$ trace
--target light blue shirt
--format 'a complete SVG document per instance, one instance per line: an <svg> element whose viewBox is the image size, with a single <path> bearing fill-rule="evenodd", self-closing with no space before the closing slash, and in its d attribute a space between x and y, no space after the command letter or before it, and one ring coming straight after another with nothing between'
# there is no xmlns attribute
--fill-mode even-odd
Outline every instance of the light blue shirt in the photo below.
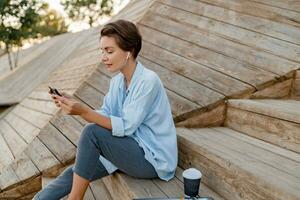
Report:
<svg viewBox="0 0 300 200"><path fill-rule="evenodd" d="M113 77L110 82L110 88L104 99L101 109L95 111L110 118L112 125L112 132L113 136L120 137L129 136L136 140L139 145L145 151L145 159L149 161L154 167L159 177L164 180L169 180L174 177L178 158L177 147L176 130L174 124L170 106L166 92L160 79L156 73L146 68L139 62L138 62L130 84L128 89L126 91L126 87L124 75L120 73ZM110 174L117 169L117 167L100 155L100 160Z"/></svg>

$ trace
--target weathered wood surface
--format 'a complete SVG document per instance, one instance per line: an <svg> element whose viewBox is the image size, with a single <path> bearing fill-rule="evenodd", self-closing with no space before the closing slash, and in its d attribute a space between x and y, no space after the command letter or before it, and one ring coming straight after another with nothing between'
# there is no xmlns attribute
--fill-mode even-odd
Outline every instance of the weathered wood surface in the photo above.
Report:
<svg viewBox="0 0 300 200"><path fill-rule="evenodd" d="M295 160L287 154L283 156L260 147L262 141L259 140L258 146L253 140L251 144L244 140L239 139L236 135L244 135L240 133L226 128L213 128L193 129L177 128L179 143L179 149L180 165L186 167L195 166L199 168L204 175L203 182L214 188L214 190L227 199L272 199L276 200L283 199L299 199L300 167L299 159ZM298 153L294 156L299 158Z"/></svg>
<svg viewBox="0 0 300 200"><path fill-rule="evenodd" d="M249 98L254 99L280 99L287 98L289 97L292 85L292 78L289 79L278 83L277 83L271 86L258 91L250 95Z"/></svg>
<svg viewBox="0 0 300 200"><path fill-rule="evenodd" d="M150 180L144 179L136 179L122 173L114 173L114 174L103 178L103 181L111 195L114 200L121 199L127 200L135 198L170 198L175 197L179 198L184 196L183 187L182 168L177 168L175 177L171 180L167 182L159 179L154 179ZM217 200L222 200L224 199L210 189L203 183L200 188L200 196L210 196Z"/></svg>
<svg viewBox="0 0 300 200"><path fill-rule="evenodd" d="M295 76L295 78L293 84L292 90L291 92L291 96L293 99L300 100L300 70L297 70Z"/></svg>
<svg viewBox="0 0 300 200"><path fill-rule="evenodd" d="M273 54L299 62L299 56L297 56L300 51L299 45L294 44L276 37L272 36L271 37L257 30L261 27L265 28L270 26L263 24L258 25L257 28L250 29L246 26L251 26L255 24L260 23L260 18L254 18L259 20L254 23L239 22L241 21L239 13L222 8L199 2L199 1L188 0L183 2L179 1L161 0L159 1L169 6L175 7L180 9L195 14L193 15L204 16L200 19L202 20L198 19L197 27L201 27L213 33L214 32L224 37L242 44L252 47L258 47L257 51L258 50L264 50L272 53ZM292 38L295 32L289 33L284 32L285 36ZM182 20L186 19L179 12L178 17ZM255 17L244 15L243 17L252 19ZM262 19L263 21L272 22L264 19ZM297 31L300 28L294 27ZM240 1L245 3L248 1ZM281 24L281 26L285 26L285 24ZM282 34L285 30L278 34ZM272 31L266 30L270 33ZM236 24L238 22L241 24Z"/></svg>
<svg viewBox="0 0 300 200"><path fill-rule="evenodd" d="M176 127L196 128L205 127L209 127L220 126L224 123L225 119L225 115L226 107L225 103L222 103L215 108L209 111L205 110L203 110L203 113L196 113L198 114L178 123L176 123Z"/></svg>
<svg viewBox="0 0 300 200"><path fill-rule="evenodd" d="M300 104L299 101L291 101L277 100L279 101L271 100L260 100L252 102L251 100L230 100L228 106L225 124L226 126L238 131L242 132L253 137L266 141L284 148L300 153L300 138L299 134L300 130L299 116L300 116L299 108Z"/></svg>
<svg viewBox="0 0 300 200"><path fill-rule="evenodd" d="M231 107L237 108L265 115L279 119L280 119L293 122L300 124L300 105L299 101L291 100L273 100L269 99L265 100L249 100L245 99L243 100L229 100L228 105Z"/></svg>

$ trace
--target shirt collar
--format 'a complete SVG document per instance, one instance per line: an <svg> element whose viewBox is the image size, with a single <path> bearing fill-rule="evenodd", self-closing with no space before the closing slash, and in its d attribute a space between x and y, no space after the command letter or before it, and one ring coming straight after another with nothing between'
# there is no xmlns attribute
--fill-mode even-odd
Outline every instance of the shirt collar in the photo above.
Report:
<svg viewBox="0 0 300 200"><path fill-rule="evenodd" d="M144 66L138 61L137 60L137 65L133 74L130 85L129 86L130 88L131 86L135 81L142 73L144 69ZM125 78L123 74L121 72L122 82L123 83L119 84L119 89L123 89L125 85L124 86L125 82Z"/></svg>

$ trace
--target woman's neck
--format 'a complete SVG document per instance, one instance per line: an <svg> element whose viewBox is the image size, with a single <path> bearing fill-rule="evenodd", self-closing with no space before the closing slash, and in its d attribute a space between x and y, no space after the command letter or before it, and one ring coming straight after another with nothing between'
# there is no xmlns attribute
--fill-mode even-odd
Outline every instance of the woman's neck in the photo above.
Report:
<svg viewBox="0 0 300 200"><path fill-rule="evenodd" d="M136 68L137 63L136 60L129 60L127 65L125 66L124 67L121 71L125 78L126 82L126 87L127 89L130 83L134 72Z"/></svg>

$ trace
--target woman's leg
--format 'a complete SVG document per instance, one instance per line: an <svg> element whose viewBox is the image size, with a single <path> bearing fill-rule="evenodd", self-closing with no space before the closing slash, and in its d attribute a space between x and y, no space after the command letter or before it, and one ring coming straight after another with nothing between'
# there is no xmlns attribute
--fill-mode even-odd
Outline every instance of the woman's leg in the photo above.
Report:
<svg viewBox="0 0 300 200"><path fill-rule="evenodd" d="M70 193L72 188L73 179L74 171L74 165L71 165L62 172L57 178L52 181L44 188L34 196L34 200L58 200L64 197ZM100 161L98 161L96 167L96 169L91 179L91 181L96 180L100 178L108 175L108 173L105 168Z"/></svg>
<svg viewBox="0 0 300 200"><path fill-rule="evenodd" d="M142 178L156 178L157 174L154 168L144 157L144 151L133 138L129 137L118 137L112 136L111 131L91 122L90 124L86 125L81 135L78 146L74 172L81 177L85 178L87 180L91 180L92 175L94 171L96 164L99 160L99 154L100 154L115 165L122 171L131 176Z"/></svg>

